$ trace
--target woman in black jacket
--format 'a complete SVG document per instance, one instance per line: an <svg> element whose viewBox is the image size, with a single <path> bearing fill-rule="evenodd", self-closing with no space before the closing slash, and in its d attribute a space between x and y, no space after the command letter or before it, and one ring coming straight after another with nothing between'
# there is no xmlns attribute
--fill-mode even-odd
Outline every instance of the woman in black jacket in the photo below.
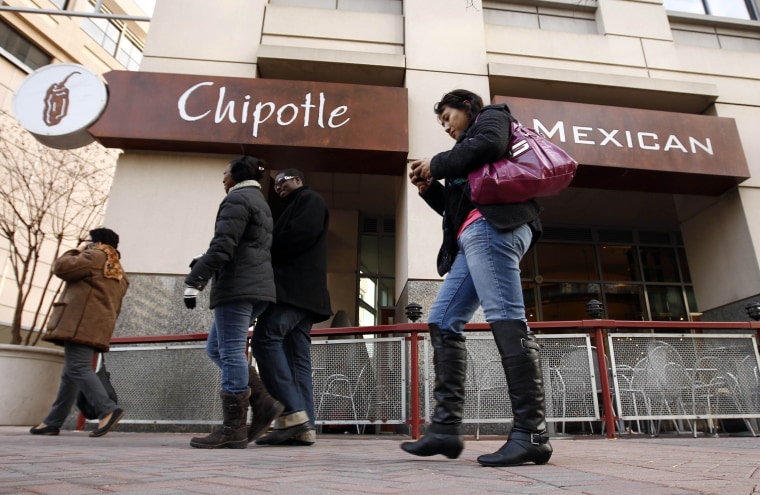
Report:
<svg viewBox="0 0 760 495"><path fill-rule="evenodd" d="M184 303L190 309L195 308L197 295L213 277L209 306L214 310L214 321L208 335L206 350L209 357L222 371L221 395L224 419L222 427L205 437L196 437L191 440L191 446L198 448L246 448L248 444L247 415L252 383L256 377L250 375L246 354L249 326L275 299L275 287L270 250L272 241L273 221L270 209L262 193L259 181L264 175L263 163L258 159L250 156L242 156L230 162L224 172L223 183L227 194L218 209L213 238L206 252L191 263L191 271L185 279ZM268 399L272 406L270 421L281 411L281 406Z"/></svg>
<svg viewBox="0 0 760 495"><path fill-rule="evenodd" d="M511 466L531 462L544 465L550 459L552 452L545 426L545 402L538 344L534 335L528 328L521 285L519 262L540 236L539 206L533 199L528 202L485 206L473 204L469 197L468 173L503 156L507 149L512 118L506 105L483 106L482 98L470 91L459 89L446 94L433 108L444 130L457 142L451 150L436 154L433 158L413 161L409 176L424 200L443 217L443 243L438 256L438 271L441 276L448 273L430 311L428 321L433 348L436 377L434 395L437 402L429 431L420 441L402 443L402 449L414 455L427 456L442 454L450 458L457 458L464 447L461 429L467 358L464 329L478 307L482 307L500 354L508 386L514 420L508 442L496 452L478 457L478 463L488 466Z"/></svg>

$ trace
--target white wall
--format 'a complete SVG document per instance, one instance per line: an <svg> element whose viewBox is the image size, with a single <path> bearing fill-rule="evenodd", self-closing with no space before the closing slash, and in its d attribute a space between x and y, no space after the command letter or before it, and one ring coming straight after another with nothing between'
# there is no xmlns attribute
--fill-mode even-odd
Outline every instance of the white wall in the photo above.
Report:
<svg viewBox="0 0 760 495"><path fill-rule="evenodd" d="M185 274L189 271L188 264L193 257L205 251L213 235L214 222L218 206L225 194L222 182L223 172L232 157L220 155L151 154L134 152L123 154L119 160L104 223L120 234L120 249L125 269L129 272L152 274Z"/></svg>

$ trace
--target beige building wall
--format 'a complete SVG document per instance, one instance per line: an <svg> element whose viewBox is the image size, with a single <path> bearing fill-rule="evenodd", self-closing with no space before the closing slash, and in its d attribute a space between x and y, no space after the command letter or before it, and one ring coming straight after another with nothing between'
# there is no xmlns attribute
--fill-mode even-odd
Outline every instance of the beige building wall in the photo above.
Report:
<svg viewBox="0 0 760 495"><path fill-rule="evenodd" d="M82 29L83 17L35 13L23 13L0 11L0 18L49 55L54 63L75 63L83 65L99 74L114 70L123 70L124 66ZM18 87L31 70L8 56L0 56L0 119L15 120L12 111L13 97ZM0 239L0 330L11 323L16 303L17 290L10 263L7 241ZM49 243L43 246L42 260L35 278L35 290L31 293L23 321L23 326L29 326L39 301L43 296L42 285L54 256L54 252ZM114 13L136 16L146 16L132 0L113 0L106 3ZM2 6L32 9L55 9L54 5L46 0L6 0ZM127 26L138 39L145 40L149 26L148 22L125 21ZM68 10L81 12L93 10L86 0L69 1ZM5 343L10 340L0 332L0 342ZM50 289L44 298L52 299L53 293ZM67 241L66 248L74 247L75 242Z"/></svg>
<svg viewBox="0 0 760 495"><path fill-rule="evenodd" d="M141 70L149 71L394 85L409 89L409 160L423 158L453 145L437 123L431 107L446 91L463 86L489 99L496 94L735 117L753 177L760 175L760 146L754 136L760 114L760 52L756 22L722 20L712 24L701 17L668 13L660 0L603 0L505 1L423 0L354 2L352 7L338 8L316 0L227 0L210 7L202 0L158 0ZM131 271L184 275L186 261L210 238L211 216L220 198L214 175L230 157L181 155L126 153L122 158L107 219L134 234L161 235L174 244L172 258L157 262L142 241L130 240L125 250ZM758 182L754 177L732 192L716 198L677 196L657 199L671 203L677 228L683 232L700 311L713 310L760 294ZM396 217L397 247L396 292L401 301L413 281L436 282L435 258L440 240L440 219L416 195L403 173L389 181L364 174L343 190L335 184L343 179L326 174L316 187L334 208L334 257L350 252L351 224L369 209ZM583 207L563 207L561 197L547 202L547 217L560 224L640 228L664 223L661 218L632 217L626 204L616 204L615 197L625 197L643 205L650 200L647 194L580 191ZM330 283L335 311L355 304L351 271L331 260ZM147 203L136 207L149 225L139 229L129 225L135 209L131 197L138 186L146 189ZM161 192L173 186L178 172L183 171L176 204L161 206L160 217L148 205L158 206ZM373 191L376 180L391 193L370 208L361 191ZM182 204L192 198L192 226Z"/></svg>

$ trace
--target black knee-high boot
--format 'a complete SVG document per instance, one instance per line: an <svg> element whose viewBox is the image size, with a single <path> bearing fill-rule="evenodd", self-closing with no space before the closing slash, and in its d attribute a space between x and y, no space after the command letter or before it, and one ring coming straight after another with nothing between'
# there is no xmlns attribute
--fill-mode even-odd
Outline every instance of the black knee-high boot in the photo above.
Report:
<svg viewBox="0 0 760 495"><path fill-rule="evenodd" d="M417 442L402 442L401 449L418 456L429 456L441 454L451 459L457 458L463 449L464 443L460 429L462 418L465 394L464 388L466 376L467 356L464 336L453 334L444 334L436 324L429 324L431 339L434 350L434 360L435 376L434 396L437 402L431 424L426 434Z"/></svg>
<svg viewBox="0 0 760 495"><path fill-rule="evenodd" d="M544 387L539 355L539 347L534 334L528 333L526 324L520 320L505 320L491 323L493 335L501 356L502 364L505 372L513 414L513 426L507 442L495 453L479 456L477 460L481 464L487 466L513 466L531 462L538 464L547 464L553 451L546 432Z"/></svg>

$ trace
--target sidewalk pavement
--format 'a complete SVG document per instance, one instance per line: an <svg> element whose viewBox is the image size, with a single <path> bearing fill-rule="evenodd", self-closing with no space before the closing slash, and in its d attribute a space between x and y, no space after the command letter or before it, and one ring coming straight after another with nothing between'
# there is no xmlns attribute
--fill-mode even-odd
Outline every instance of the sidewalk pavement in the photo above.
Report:
<svg viewBox="0 0 760 495"><path fill-rule="evenodd" d="M472 494L495 493L527 494L672 495L701 494L760 494L760 438L723 436L718 438L681 436L650 437L643 435L625 436L613 441L594 435L551 439L555 452L548 465L501 468L481 467L475 457L499 449L505 438L497 437L466 438L465 450L456 461L439 456L423 459L406 454L397 445L408 437L393 435L320 435L312 447L265 447L252 444L245 450L204 450L189 447L191 434L112 432L101 438L90 438L87 432L62 431L60 436L31 436L25 427L0 427L0 494L208 494L277 493L301 495L318 494Z"/></svg>

